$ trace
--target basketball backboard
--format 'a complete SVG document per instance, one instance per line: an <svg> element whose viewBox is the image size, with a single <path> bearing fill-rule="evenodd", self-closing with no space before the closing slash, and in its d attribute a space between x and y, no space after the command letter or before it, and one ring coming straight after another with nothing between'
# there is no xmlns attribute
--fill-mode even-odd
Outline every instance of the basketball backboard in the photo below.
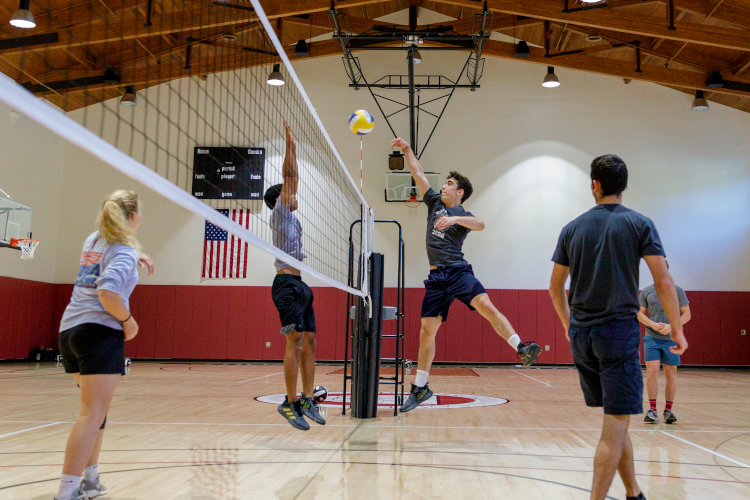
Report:
<svg viewBox="0 0 750 500"><path fill-rule="evenodd" d="M0 196L0 246L10 246L11 239L20 239L31 238L32 207L17 202Z"/></svg>
<svg viewBox="0 0 750 500"><path fill-rule="evenodd" d="M412 192L412 178L410 173L406 172L386 172L385 202L405 202L410 199ZM441 173L425 172L430 185L434 191L439 193L442 189L441 178ZM415 189L415 193L418 200L422 202L422 198L418 190Z"/></svg>

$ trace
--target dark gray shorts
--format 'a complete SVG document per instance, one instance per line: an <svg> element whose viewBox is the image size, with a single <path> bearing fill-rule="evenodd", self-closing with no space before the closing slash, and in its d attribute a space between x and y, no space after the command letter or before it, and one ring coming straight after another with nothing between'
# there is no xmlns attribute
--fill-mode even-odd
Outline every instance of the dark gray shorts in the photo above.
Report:
<svg viewBox="0 0 750 500"><path fill-rule="evenodd" d="M124 335L122 330L118 330L102 325L94 323L84 323L59 333L59 347L66 373L80 373L80 375L116 374L125 374L125 360Z"/></svg>

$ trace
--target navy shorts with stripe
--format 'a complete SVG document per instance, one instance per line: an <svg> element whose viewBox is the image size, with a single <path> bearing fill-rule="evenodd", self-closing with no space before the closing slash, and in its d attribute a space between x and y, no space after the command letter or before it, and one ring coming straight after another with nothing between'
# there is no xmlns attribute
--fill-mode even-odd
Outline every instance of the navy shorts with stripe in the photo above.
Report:
<svg viewBox="0 0 750 500"><path fill-rule="evenodd" d="M447 318L450 306L456 298L468 306L470 310L475 310L470 304L474 297L487 292L481 283L474 275L471 265L458 266L438 267L430 271L428 279L424 281L426 293L422 303L421 318L441 316L444 322Z"/></svg>

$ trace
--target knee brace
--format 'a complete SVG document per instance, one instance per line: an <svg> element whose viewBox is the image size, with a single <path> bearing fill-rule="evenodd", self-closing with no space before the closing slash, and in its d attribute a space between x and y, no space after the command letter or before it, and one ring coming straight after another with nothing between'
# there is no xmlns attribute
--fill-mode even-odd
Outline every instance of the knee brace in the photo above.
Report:
<svg viewBox="0 0 750 500"><path fill-rule="evenodd" d="M105 428L107 420L107 417L105 416L104 420L100 428L100 430L106 429Z"/></svg>

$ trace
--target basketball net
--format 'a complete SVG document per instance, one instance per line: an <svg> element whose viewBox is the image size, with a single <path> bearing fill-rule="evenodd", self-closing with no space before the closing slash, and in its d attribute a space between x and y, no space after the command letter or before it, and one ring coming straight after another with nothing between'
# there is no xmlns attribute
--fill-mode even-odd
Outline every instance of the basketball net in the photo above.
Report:
<svg viewBox="0 0 750 500"><path fill-rule="evenodd" d="M28 260L33 259L35 250L40 242L40 240L32 239L11 239L11 246L14 246L20 248L22 252L21 259L24 260Z"/></svg>
<svg viewBox="0 0 750 500"><path fill-rule="evenodd" d="M416 197L416 195L412 194L410 198L410 199L405 202L407 207L409 211L409 216L416 216L420 202Z"/></svg>

